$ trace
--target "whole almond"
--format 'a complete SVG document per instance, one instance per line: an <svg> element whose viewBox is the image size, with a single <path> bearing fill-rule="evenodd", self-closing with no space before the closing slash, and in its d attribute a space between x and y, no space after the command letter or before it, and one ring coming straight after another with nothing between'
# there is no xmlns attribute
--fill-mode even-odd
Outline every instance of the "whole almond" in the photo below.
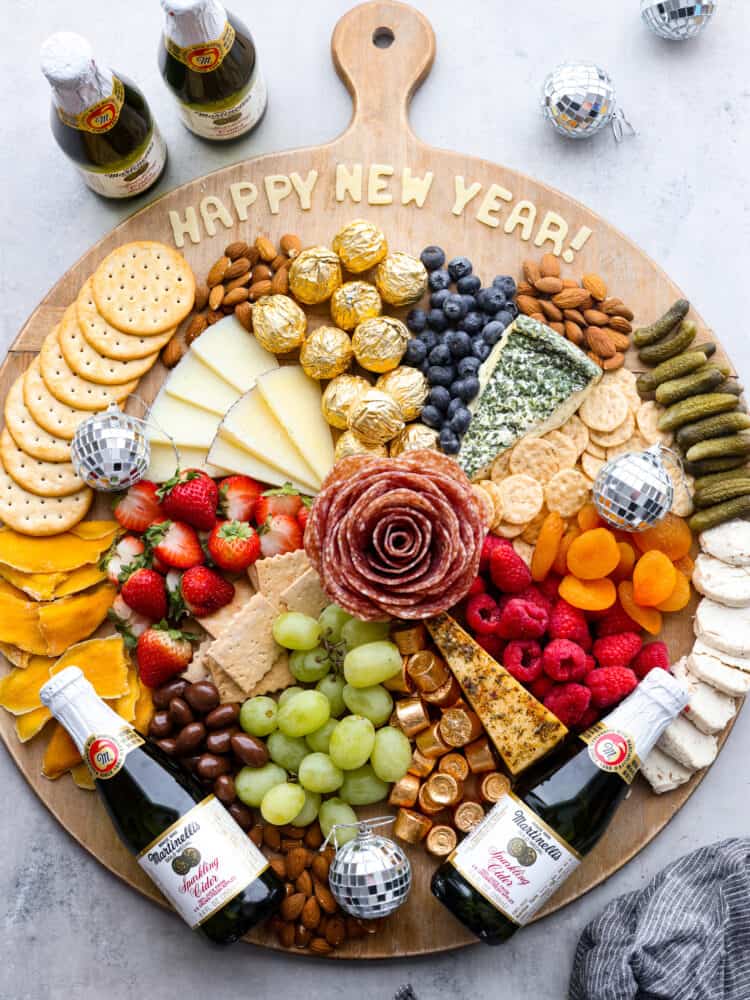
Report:
<svg viewBox="0 0 750 1000"><path fill-rule="evenodd" d="M621 316L613 315L608 317L608 323L609 327L618 332L624 334L630 334L632 331L632 326L630 322Z"/></svg>
<svg viewBox="0 0 750 1000"><path fill-rule="evenodd" d="M599 357L596 353L592 351L588 351L587 354L590 360L591 360L601 368L603 368L603 359Z"/></svg>
<svg viewBox="0 0 750 1000"><path fill-rule="evenodd" d="M538 264L533 259L525 259L522 264L522 270L527 282L535 286L537 281L542 277L541 271Z"/></svg>
<svg viewBox="0 0 750 1000"><path fill-rule="evenodd" d="M289 279L288 270L285 268L281 268L276 272L271 280L271 294L286 294L289 286Z"/></svg>
<svg viewBox="0 0 750 1000"><path fill-rule="evenodd" d="M276 875L281 879L286 879L287 875L286 866L286 862L284 858L278 857L270 860L269 865Z"/></svg>
<svg viewBox="0 0 750 1000"><path fill-rule="evenodd" d="M200 283L196 285L195 293L194 308L196 312L202 311L206 307L208 303L209 289L206 284Z"/></svg>
<svg viewBox="0 0 750 1000"><path fill-rule="evenodd" d="M224 275L231 262L227 256L223 256L214 263L209 272L206 281L209 288L212 288L223 281Z"/></svg>
<svg viewBox="0 0 750 1000"><path fill-rule="evenodd" d="M269 280L263 280L261 281L257 281L249 288L249 298L254 301L261 297L272 294L272 282Z"/></svg>
<svg viewBox="0 0 750 1000"><path fill-rule="evenodd" d="M563 288L576 288L580 287L580 283L574 279L568 278L564 278L560 280L562 280Z"/></svg>
<svg viewBox="0 0 750 1000"><path fill-rule="evenodd" d="M541 273L543 277L551 277L560 278L560 261L554 254L548 253L543 255L540 265Z"/></svg>
<svg viewBox="0 0 750 1000"><path fill-rule="evenodd" d="M565 337L577 346L581 346L584 340L582 327L570 320L564 321Z"/></svg>
<svg viewBox="0 0 750 1000"><path fill-rule="evenodd" d="M308 897L313 894L313 885L312 878L309 871L304 870L295 881L295 886L298 892L302 892Z"/></svg>
<svg viewBox="0 0 750 1000"><path fill-rule="evenodd" d="M247 252L244 254L250 262L251 267L254 267L258 262L260 258L259 252L256 247L253 245L248 247Z"/></svg>
<svg viewBox="0 0 750 1000"><path fill-rule="evenodd" d="M304 847L294 842L294 846L287 855L287 870L288 878L292 881L296 880L309 865L311 860L309 851Z"/></svg>
<svg viewBox="0 0 750 1000"><path fill-rule="evenodd" d="M185 347L178 337L173 337L165 346L161 352L161 360L165 367L170 369L176 366L185 353Z"/></svg>
<svg viewBox="0 0 750 1000"><path fill-rule="evenodd" d="M562 322L563 318L563 313L553 302L546 300L539 300L541 310L548 319L557 322Z"/></svg>
<svg viewBox="0 0 750 1000"><path fill-rule="evenodd" d="M268 262L272 261L277 255L277 251L273 243L265 236L258 236L255 241L255 245L261 259Z"/></svg>
<svg viewBox="0 0 750 1000"><path fill-rule="evenodd" d="M625 305L621 299L614 297L606 298L606 299L599 304L600 310L608 315L614 315L616 309Z"/></svg>
<svg viewBox="0 0 750 1000"><path fill-rule="evenodd" d="M327 883L329 874L330 862L321 854L316 854L312 860L311 869L314 876L323 883Z"/></svg>
<svg viewBox="0 0 750 1000"><path fill-rule="evenodd" d="M604 328L593 326L588 326L584 332L585 338L591 350L601 358L611 358L616 352L613 339L609 332Z"/></svg>
<svg viewBox="0 0 750 1000"><path fill-rule="evenodd" d="M234 261L247 255L246 252L249 248L248 244L244 241L236 241L229 244L225 249L224 254L232 261Z"/></svg>
<svg viewBox="0 0 750 1000"><path fill-rule="evenodd" d="M307 901L303 893L295 893L282 901L279 912L282 918L287 921L294 921L300 916Z"/></svg>
<svg viewBox="0 0 750 1000"><path fill-rule="evenodd" d="M281 236L280 241L280 249L291 259L297 256L302 248L302 244L300 238L295 234L290 234L288 233Z"/></svg>
<svg viewBox="0 0 750 1000"><path fill-rule="evenodd" d="M253 281L270 280L273 276L273 272L267 264L259 263L253 269Z"/></svg>
<svg viewBox="0 0 750 1000"><path fill-rule="evenodd" d="M584 317L587 325L602 326L607 326L609 321L607 314L595 309L586 309L584 312Z"/></svg>
<svg viewBox="0 0 750 1000"><path fill-rule="evenodd" d="M232 280L250 271L251 267L249 259L246 257L240 257L232 262L225 272L223 280L224 282Z"/></svg>
<svg viewBox="0 0 750 1000"><path fill-rule="evenodd" d="M220 320L224 318L225 313L221 311L215 310L210 310L206 315L206 319L209 326L213 325Z"/></svg>
<svg viewBox="0 0 750 1000"><path fill-rule="evenodd" d="M589 293L586 289L576 288L565 288L553 297L553 302L561 309L578 309L591 301Z"/></svg>
<svg viewBox="0 0 750 1000"><path fill-rule="evenodd" d="M263 825L260 823L256 823L247 834L256 847L260 848L263 842Z"/></svg>
<svg viewBox="0 0 750 1000"><path fill-rule="evenodd" d="M562 280L558 277L552 276L547 276L539 279L534 286L537 291L549 295L553 295L557 294L563 290Z"/></svg>
<svg viewBox="0 0 750 1000"><path fill-rule="evenodd" d="M550 328L560 335L565 337L565 328L563 323L553 321L549 323Z"/></svg>
<svg viewBox="0 0 750 1000"><path fill-rule="evenodd" d="M281 925L277 932L277 937L281 945L286 948L291 948L295 942L295 927L293 923L286 923Z"/></svg>
<svg viewBox="0 0 750 1000"><path fill-rule="evenodd" d="M230 292L236 288L247 286L252 282L252 273L249 269L246 273L224 284L225 290L226 293Z"/></svg>
<svg viewBox="0 0 750 1000"><path fill-rule="evenodd" d="M311 952L321 954L329 954L333 949L331 945L322 937L314 937L310 943L309 948Z"/></svg>
<svg viewBox="0 0 750 1000"><path fill-rule="evenodd" d="M624 319L630 322L632 322L634 318L634 314L631 309L623 304L620 304L614 308L610 314Z"/></svg>
<svg viewBox="0 0 750 1000"><path fill-rule="evenodd" d="M318 880L314 878L314 889L315 897L320 905L321 909L328 914L332 914L336 912L338 908L335 898L328 887Z"/></svg>
<svg viewBox="0 0 750 1000"><path fill-rule="evenodd" d="M603 279L598 274L590 273L583 275L581 282L584 288L588 290L594 300L600 301L605 300L607 296L607 286Z"/></svg>
<svg viewBox="0 0 750 1000"><path fill-rule="evenodd" d="M565 309L562 314L566 320L570 320L582 327L587 325L583 315L578 309Z"/></svg>
<svg viewBox="0 0 750 1000"><path fill-rule="evenodd" d="M547 321L545 315L541 312L535 312L530 315L530 318L535 320L541 323L546 323Z"/></svg>
<svg viewBox="0 0 750 1000"><path fill-rule="evenodd" d="M611 325L605 329L607 329L611 336L617 352L623 352L627 351L630 345L630 339L627 335L620 332L615 329Z"/></svg>
<svg viewBox="0 0 750 1000"><path fill-rule="evenodd" d="M302 909L300 919L302 924L309 929L313 930L317 928L320 922L321 916L321 909L318 900L312 895L305 903Z"/></svg>
<svg viewBox="0 0 750 1000"><path fill-rule="evenodd" d="M226 295L223 301L225 306L235 306L240 303L247 301L249 297L249 289L242 287L234 289Z"/></svg>
<svg viewBox="0 0 750 1000"><path fill-rule="evenodd" d="M280 849L281 843L281 835L278 828L268 824L264 826L263 833L263 843L272 850L277 851Z"/></svg>
<svg viewBox="0 0 750 1000"><path fill-rule="evenodd" d="M223 284L216 284L211 288L208 303L211 310L218 310L224 300L225 294L225 290Z"/></svg>
<svg viewBox="0 0 750 1000"><path fill-rule="evenodd" d="M199 314L193 317L188 326L185 335L186 344L189 345L207 328L208 323L205 315Z"/></svg>
<svg viewBox="0 0 750 1000"><path fill-rule="evenodd" d="M304 841L309 848L316 849L321 845L324 839L319 824L313 823L305 830ZM313 858L312 867L315 872L315 858ZM325 875L317 877L327 878L327 865Z"/></svg>
<svg viewBox="0 0 750 1000"><path fill-rule="evenodd" d="M286 267L290 262L289 258L282 254L278 254L270 263L271 269L275 272L282 268Z"/></svg>
<svg viewBox="0 0 750 1000"><path fill-rule="evenodd" d="M535 292L533 285L526 281L519 281L517 285L517 295L529 295L534 296Z"/></svg>
<svg viewBox="0 0 750 1000"><path fill-rule="evenodd" d="M300 923L295 927L294 942L296 947L301 948L307 947L310 942L312 936L311 931Z"/></svg>
<svg viewBox="0 0 750 1000"><path fill-rule="evenodd" d="M517 295L516 302L519 310L526 315L531 315L534 313L539 312L540 306L538 299L531 296L523 295Z"/></svg>
<svg viewBox="0 0 750 1000"><path fill-rule="evenodd" d="M281 831L284 837L299 841L304 838L305 828L291 825L290 823L281 827Z"/></svg>
<svg viewBox="0 0 750 1000"><path fill-rule="evenodd" d="M340 917L331 917L326 924L325 937L329 944L335 948L340 946L346 938L346 926L344 920Z"/></svg>
<svg viewBox="0 0 750 1000"><path fill-rule="evenodd" d="M252 307L249 302L242 302L235 307L234 314L241 324L248 332L252 332Z"/></svg>
<svg viewBox="0 0 750 1000"><path fill-rule="evenodd" d="M625 357L623 353L617 352L610 358L603 361L601 366L606 370L614 370L620 368L624 363Z"/></svg>
<svg viewBox="0 0 750 1000"><path fill-rule="evenodd" d="M286 882L284 887L285 889L285 894L287 898L297 892L296 888L294 884L290 882Z"/></svg>

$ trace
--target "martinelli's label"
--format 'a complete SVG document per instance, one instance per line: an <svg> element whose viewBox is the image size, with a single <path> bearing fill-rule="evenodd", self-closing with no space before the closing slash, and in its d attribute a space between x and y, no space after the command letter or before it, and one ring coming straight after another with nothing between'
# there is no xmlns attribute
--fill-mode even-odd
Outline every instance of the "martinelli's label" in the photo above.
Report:
<svg viewBox="0 0 750 1000"><path fill-rule="evenodd" d="M198 927L240 893L268 868L268 861L230 816L224 807L213 795L209 795L161 834L138 855L138 863L158 887L187 924L192 928Z"/></svg>
<svg viewBox="0 0 750 1000"><path fill-rule="evenodd" d="M208 73L217 69L233 46L235 39L235 30L227 21L220 38L185 47L180 47L168 36L164 36L165 47L172 56L192 70L199 73Z"/></svg>
<svg viewBox="0 0 750 1000"><path fill-rule="evenodd" d="M87 108L83 112L73 115L68 113L58 106L57 110L59 117L64 124L81 131L97 134L105 133L112 129L117 122L124 103L124 87L122 83L117 77L113 76L113 89L110 95Z"/></svg>
<svg viewBox="0 0 750 1000"><path fill-rule="evenodd" d="M204 138L216 140L230 140L243 135L255 126L262 116L267 103L267 91L265 81L257 64L248 86L237 94L211 105L201 105L180 103L180 113L185 126L195 134Z"/></svg>
<svg viewBox="0 0 750 1000"><path fill-rule="evenodd" d="M581 734L580 738L587 743L589 756L592 762L603 771L616 772L627 784L631 784L641 766L641 762L636 752L633 737L626 732L611 727L601 720Z"/></svg>
<svg viewBox="0 0 750 1000"><path fill-rule="evenodd" d="M125 727L117 733L93 734L88 738L84 746L84 760L94 778L100 780L107 780L113 777L120 771L129 752L143 744L144 740L135 730L129 727Z"/></svg>
<svg viewBox="0 0 750 1000"><path fill-rule="evenodd" d="M158 129L155 124L145 142L128 157L106 167L85 166L79 163L76 164L87 185L98 194L112 198L123 198L130 197L148 189L159 177L165 165L167 153L166 146Z"/></svg>
<svg viewBox="0 0 750 1000"><path fill-rule="evenodd" d="M509 919L520 926L528 923L547 900L580 864L580 855L519 799L508 792L493 808L481 823L471 831L449 858L453 866L488 902Z"/></svg>

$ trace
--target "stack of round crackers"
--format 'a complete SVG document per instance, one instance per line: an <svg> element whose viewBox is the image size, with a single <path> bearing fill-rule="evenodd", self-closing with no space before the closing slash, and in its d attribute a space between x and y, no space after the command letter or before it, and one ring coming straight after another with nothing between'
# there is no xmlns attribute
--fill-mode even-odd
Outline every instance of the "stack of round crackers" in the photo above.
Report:
<svg viewBox="0 0 750 1000"><path fill-rule="evenodd" d="M181 255L165 245L149 240L124 244L109 254L81 289L76 300L66 310L60 323L47 334L39 353L25 373L18 377L7 394L4 411L5 426L0 436L0 519L13 529L30 535L50 535L67 530L86 515L94 495L76 474L70 460L72 439L78 426L94 412L105 409L112 403L123 404L192 308L196 284L190 267Z"/></svg>

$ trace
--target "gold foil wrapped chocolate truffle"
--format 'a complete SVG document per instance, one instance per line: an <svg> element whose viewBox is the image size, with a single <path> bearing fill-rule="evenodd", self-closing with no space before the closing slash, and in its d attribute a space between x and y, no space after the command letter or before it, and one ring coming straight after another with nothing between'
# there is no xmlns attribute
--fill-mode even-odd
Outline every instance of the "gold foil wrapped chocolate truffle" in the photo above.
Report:
<svg viewBox="0 0 750 1000"><path fill-rule="evenodd" d="M398 405L393 398L377 389L371 388L358 399L349 411L348 426L360 438L370 444L384 444L394 438L404 427L404 422Z"/></svg>
<svg viewBox="0 0 750 1000"><path fill-rule="evenodd" d="M392 317L380 316L360 323L355 330L352 339L353 350L358 363L367 370L378 373L386 373L396 368L400 362L411 335L403 322Z"/></svg>
<svg viewBox="0 0 750 1000"><path fill-rule="evenodd" d="M335 324L345 330L350 331L363 321L380 315L382 311L382 302L376 287L367 281L351 281L343 284L335 290L332 296L330 305L332 318Z"/></svg>
<svg viewBox="0 0 750 1000"><path fill-rule="evenodd" d="M344 226L333 239L332 248L338 255L345 268L350 272L359 274L375 266L385 258L388 250L386 238L380 229L366 220L357 219Z"/></svg>
<svg viewBox="0 0 750 1000"><path fill-rule="evenodd" d="M353 350L349 335L343 330L329 326L321 326L314 330L303 343L300 353L300 362L306 374L313 379L333 379L347 370L353 358Z"/></svg>
<svg viewBox="0 0 750 1000"><path fill-rule="evenodd" d="M336 443L334 456L336 462L345 457L365 454L380 458L387 457L388 453L385 445L372 445L367 443L361 439L352 431L346 431L341 435Z"/></svg>
<svg viewBox="0 0 750 1000"><path fill-rule="evenodd" d="M376 387L392 396L398 403L405 421L415 420L421 413L429 391L429 384L426 378L418 369L406 366L400 366L380 376L376 383Z"/></svg>
<svg viewBox="0 0 750 1000"><path fill-rule="evenodd" d="M307 326L307 320L304 311L287 295L278 294L261 298L253 305L252 316L253 332L263 348L275 354L285 354L299 347L303 342Z"/></svg>
<svg viewBox="0 0 750 1000"><path fill-rule="evenodd" d="M352 406L361 396L371 388L370 384L364 377L348 374L342 374L332 380L324 391L322 399L322 412L325 419L331 426L343 430L347 430L349 413Z"/></svg>
<svg viewBox="0 0 750 1000"><path fill-rule="evenodd" d="M375 283L382 298L386 303L398 307L408 306L419 300L427 289L428 277L427 271L419 259L405 253L397 251L388 255L378 266L375 277Z"/></svg>
<svg viewBox="0 0 750 1000"><path fill-rule="evenodd" d="M312 305L326 301L342 283L342 276L339 258L329 247L317 246L302 251L294 260L289 270L289 290L301 303Z"/></svg>
<svg viewBox="0 0 750 1000"><path fill-rule="evenodd" d="M390 443L390 457L396 457L406 451L428 449L437 449L438 436L437 432L421 423L414 423L405 427L403 431Z"/></svg>

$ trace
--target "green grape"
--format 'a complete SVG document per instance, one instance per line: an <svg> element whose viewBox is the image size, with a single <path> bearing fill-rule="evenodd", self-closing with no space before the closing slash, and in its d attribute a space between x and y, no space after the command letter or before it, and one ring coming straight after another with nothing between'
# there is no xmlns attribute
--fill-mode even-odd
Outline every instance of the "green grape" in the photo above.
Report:
<svg viewBox="0 0 750 1000"><path fill-rule="evenodd" d="M346 708L343 699L343 690L345 686L345 682L343 678L335 674L329 673L316 684L316 689L325 695L329 699L331 717L338 718L345 712Z"/></svg>
<svg viewBox="0 0 750 1000"><path fill-rule="evenodd" d="M281 826L291 822L303 808L306 800L304 791L299 785L284 782L269 789L264 796L260 805L261 816L268 822L277 826Z"/></svg>
<svg viewBox="0 0 750 1000"><path fill-rule="evenodd" d="M357 688L347 683L344 689L343 696L344 702L351 713L363 716L371 721L376 728L387 722L393 712L393 699L387 690L380 685L362 688Z"/></svg>
<svg viewBox="0 0 750 1000"><path fill-rule="evenodd" d="M279 709L289 701L305 690L305 689L298 686L293 686L284 690L281 694L278 700L278 707Z"/></svg>
<svg viewBox="0 0 750 1000"><path fill-rule="evenodd" d="M353 824L352 828L340 828L336 830L336 842L340 846L354 838L357 833L356 825L358 821L357 816L353 809L340 798L333 797L324 801L320 807L318 818L324 837L328 837L334 824Z"/></svg>
<svg viewBox="0 0 750 1000"><path fill-rule="evenodd" d="M311 617L298 612L287 612L278 616L274 621L272 629L274 639L280 645L293 650L312 650L319 644L322 630L317 620Z"/></svg>
<svg viewBox="0 0 750 1000"><path fill-rule="evenodd" d="M353 618L344 624L341 630L341 637L349 650L367 644L388 638L390 631L390 623L368 622Z"/></svg>
<svg viewBox="0 0 750 1000"><path fill-rule="evenodd" d="M377 777L386 782L395 782L399 780L406 774L412 759L412 750L409 740L401 730L390 726L385 726L376 732L373 750L371 755L370 762Z"/></svg>
<svg viewBox="0 0 750 1000"><path fill-rule="evenodd" d="M278 726L282 734L293 737L301 737L313 732L325 724L330 716L330 704L326 696L319 691L307 689L303 691L292 699L284 703L278 712Z"/></svg>
<svg viewBox="0 0 750 1000"><path fill-rule="evenodd" d="M305 740L311 751L323 753L328 753L331 736L339 723L334 719L329 719L321 728L306 736Z"/></svg>
<svg viewBox="0 0 750 1000"><path fill-rule="evenodd" d="M331 604L324 609L319 616L318 621L322 628L325 638L333 643L337 643L341 641L341 631L343 626L350 621L352 616L335 604Z"/></svg>
<svg viewBox="0 0 750 1000"><path fill-rule="evenodd" d="M322 800L319 794L305 790L305 803L300 812L296 815L292 821L292 825L300 827L310 825L317 817Z"/></svg>
<svg viewBox="0 0 750 1000"><path fill-rule="evenodd" d="M269 755L272 761L291 772L297 772L302 761L309 751L304 739L291 737L277 730L269 736L266 742Z"/></svg>
<svg viewBox="0 0 750 1000"><path fill-rule="evenodd" d="M277 726L277 718L278 706L274 699L264 696L257 696L244 702L241 708L239 721L242 728L246 733L258 737L263 737L273 732Z"/></svg>
<svg viewBox="0 0 750 1000"><path fill-rule="evenodd" d="M385 641L375 641L359 646L347 653L344 662L344 674L347 682L354 687L368 687L381 683L398 673L402 668L402 658L397 646L393 643Z"/></svg>
<svg viewBox="0 0 750 1000"><path fill-rule="evenodd" d="M345 770L358 768L368 760L374 746L375 734L374 726L370 720L357 715L350 715L340 721L331 737L329 747L329 754L335 765Z"/></svg>
<svg viewBox="0 0 750 1000"><path fill-rule="evenodd" d="M287 777L286 771L275 763L269 762L259 768L244 766L235 777L235 788L238 797L243 804L252 807L258 807L268 790L275 786L285 782Z"/></svg>
<svg viewBox="0 0 750 1000"><path fill-rule="evenodd" d="M344 777L343 771L336 766L327 754L317 752L309 754L305 758L300 766L299 775L300 784L307 790L320 793L330 793L341 787Z"/></svg>
<svg viewBox="0 0 750 1000"><path fill-rule="evenodd" d="M327 652L323 647L319 646L312 650L306 651L294 651L291 655L289 661L290 670L295 679L304 683L316 682L324 677L331 670L331 662Z"/></svg>
<svg viewBox="0 0 750 1000"><path fill-rule="evenodd" d="M343 800L351 805L365 805L381 801L389 795L390 785L378 777L371 764L367 763L357 769L346 772L340 790L340 796Z"/></svg>

